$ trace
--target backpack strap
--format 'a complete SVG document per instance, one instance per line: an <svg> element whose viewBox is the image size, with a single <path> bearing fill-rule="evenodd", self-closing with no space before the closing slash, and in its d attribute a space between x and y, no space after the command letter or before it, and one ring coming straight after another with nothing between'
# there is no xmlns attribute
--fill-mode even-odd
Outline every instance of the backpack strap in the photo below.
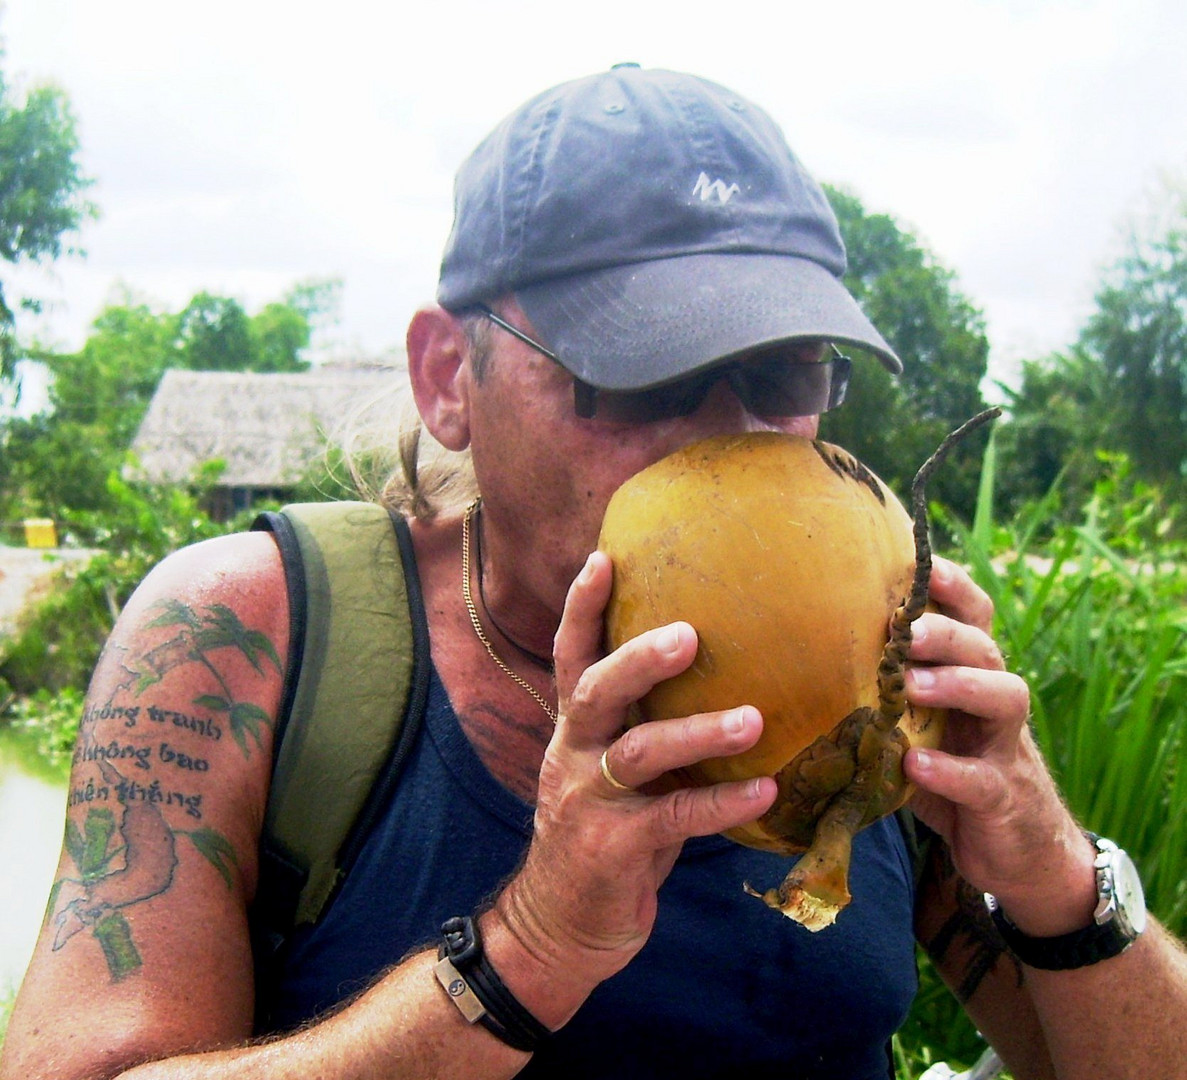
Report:
<svg viewBox="0 0 1187 1080"><path fill-rule="evenodd" d="M252 528L272 531L283 557L291 612L289 663L274 739L274 767L260 846L260 881L251 916L259 966L274 962L294 928L317 922L349 871L374 822L383 811L421 724L429 680L428 636L410 534L405 519L369 502L295 504L260 516Z"/></svg>

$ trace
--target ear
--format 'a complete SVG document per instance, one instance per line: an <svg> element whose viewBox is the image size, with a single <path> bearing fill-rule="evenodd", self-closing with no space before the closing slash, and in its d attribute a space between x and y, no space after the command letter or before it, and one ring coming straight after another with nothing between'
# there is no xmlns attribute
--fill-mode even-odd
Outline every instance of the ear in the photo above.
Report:
<svg viewBox="0 0 1187 1080"><path fill-rule="evenodd" d="M468 344L460 322L447 311L439 307L429 307L416 312L410 323L406 340L409 373L414 400L426 429L444 448L455 451L464 450L469 444L468 396L470 368L468 360Z"/></svg>

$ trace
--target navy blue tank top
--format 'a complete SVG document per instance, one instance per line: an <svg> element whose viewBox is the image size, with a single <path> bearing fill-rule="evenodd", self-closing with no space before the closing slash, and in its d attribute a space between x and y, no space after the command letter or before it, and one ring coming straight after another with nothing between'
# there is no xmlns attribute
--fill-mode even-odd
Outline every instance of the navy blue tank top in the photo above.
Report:
<svg viewBox="0 0 1187 1080"><path fill-rule="evenodd" d="M763 889L779 883L793 860L744 848L718 836L689 841L660 893L657 923L648 944L624 970L598 987L572 1020L531 1058L523 1077L705 1078L748 1074L835 1080L887 1080L887 1040L904 1020L917 986L912 929L913 887L908 855L898 824L890 817L865 829L855 839L850 885L854 900L832 927L814 935L742 892L743 880ZM435 942L440 924L451 915L470 913L514 871L531 836L532 809L502 786L485 768L459 726L441 682L433 671L424 725L389 806L321 923L297 933L286 956L272 1013L278 1030L289 1030L362 990L412 949Z"/></svg>

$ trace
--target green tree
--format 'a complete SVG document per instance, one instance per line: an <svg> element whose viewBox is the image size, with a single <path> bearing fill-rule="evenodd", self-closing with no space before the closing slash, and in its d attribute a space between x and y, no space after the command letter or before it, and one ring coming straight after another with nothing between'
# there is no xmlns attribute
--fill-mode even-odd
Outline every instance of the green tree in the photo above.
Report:
<svg viewBox="0 0 1187 1080"><path fill-rule="evenodd" d="M34 417L9 419L4 457L7 473L4 495L24 513L59 516L67 511L93 511L109 503L107 476L119 468L164 369L180 364L174 316L159 314L129 298L129 303L108 307L93 324L93 331L78 354L34 354L49 372L48 408Z"/></svg>
<svg viewBox="0 0 1187 1080"><path fill-rule="evenodd" d="M203 291L195 296L178 317L178 336L184 367L200 371L252 371L255 359L248 316L238 301Z"/></svg>
<svg viewBox="0 0 1187 1080"><path fill-rule="evenodd" d="M311 320L334 297L332 283L312 282L289 293L295 300L267 304L251 317L236 300L200 292L180 313L156 310L130 296L102 311L81 351L69 354L35 353L50 375L47 410L30 418L9 417L0 446L0 512L11 519L32 514L76 521L81 513L94 515L117 510L107 478L122 468L128 450L163 373L170 368L213 370L301 371L309 366L302 354L311 341Z"/></svg>
<svg viewBox="0 0 1187 1080"><path fill-rule="evenodd" d="M75 121L65 92L52 86L33 87L23 98L10 88L0 67L0 258L12 265L25 261L35 263L58 258L63 252L63 237L78 230L85 219L94 215L94 208L82 195L91 181L84 176L77 156L79 147ZM38 301L27 297L18 299L6 292L4 282L0 279L0 379L12 379L19 354L16 336L16 313L19 308L37 309ZM5 58L0 48L0 64Z"/></svg>
<svg viewBox="0 0 1187 1080"><path fill-rule="evenodd" d="M851 450L902 495L908 491L915 472L948 432L986 406L979 390L988 365L988 343L981 314L956 288L954 273L946 269L889 215L868 213L855 195L829 186L825 189L838 219L850 262L844 281L866 313L904 362L904 374L895 380L872 357L855 364L846 406L822 420L821 436ZM984 435L971 438L934 478L930 493L970 520L975 504L979 463Z"/></svg>
<svg viewBox="0 0 1187 1080"><path fill-rule="evenodd" d="M1078 347L1042 359L1024 361L1017 387L1002 386L1010 420L998 430L998 493L1002 505L1012 511L1050 496L1070 515L1077 514L1091 492L1102 467L1095 449L1105 444L1104 434L1112 405L1101 365Z"/></svg>
<svg viewBox="0 0 1187 1080"><path fill-rule="evenodd" d="M1081 333L1080 346L1102 369L1109 391L1109 448L1125 452L1139 477L1181 494L1187 475L1187 194L1177 192L1169 219L1156 235L1134 235L1129 250L1110 271L1096 297L1096 309Z"/></svg>
<svg viewBox="0 0 1187 1080"><path fill-rule="evenodd" d="M1132 232L1125 253L1105 272L1094 306L1072 349L1024 364L1018 388L1008 391L1011 422L1003 428L1003 488L1011 506L1044 495L1059 477L1064 505L1073 508L1082 504L1120 453L1132 463L1131 482L1151 485L1180 507L1187 495L1187 193L1171 190L1151 223Z"/></svg>

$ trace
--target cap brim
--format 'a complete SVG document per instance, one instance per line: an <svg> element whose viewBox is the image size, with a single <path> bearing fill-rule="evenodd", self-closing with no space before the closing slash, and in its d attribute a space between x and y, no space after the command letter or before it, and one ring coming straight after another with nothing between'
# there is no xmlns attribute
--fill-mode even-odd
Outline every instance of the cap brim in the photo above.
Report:
<svg viewBox="0 0 1187 1080"><path fill-rule="evenodd" d="M648 261L556 279L516 290L517 300L538 335L574 376L602 390L634 390L659 385L695 372L728 357L766 345L803 338L818 338L871 350L893 374L902 372L902 363L841 284L827 269L808 259L769 254L711 253Z"/></svg>

